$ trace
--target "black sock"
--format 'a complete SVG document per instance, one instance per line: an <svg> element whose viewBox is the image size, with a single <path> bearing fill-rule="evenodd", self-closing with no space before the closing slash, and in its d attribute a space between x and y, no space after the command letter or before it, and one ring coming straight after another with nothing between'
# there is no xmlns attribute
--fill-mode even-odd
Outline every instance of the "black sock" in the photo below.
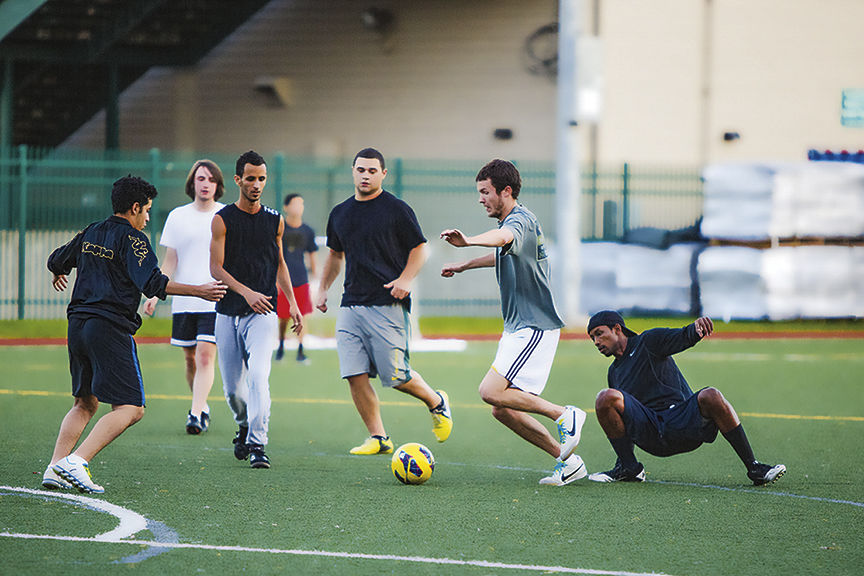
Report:
<svg viewBox="0 0 864 576"><path fill-rule="evenodd" d="M639 463L635 456L633 449L634 445L630 438L626 436L619 438L610 438L609 440L622 466L629 470L634 470L638 468Z"/></svg>
<svg viewBox="0 0 864 576"><path fill-rule="evenodd" d="M728 441L749 471L757 461L756 460L749 442L741 424L727 432L723 433L724 438Z"/></svg>
<svg viewBox="0 0 864 576"><path fill-rule="evenodd" d="M302 343L299 343L298 346L298 355L303 355L303 347Z"/></svg>

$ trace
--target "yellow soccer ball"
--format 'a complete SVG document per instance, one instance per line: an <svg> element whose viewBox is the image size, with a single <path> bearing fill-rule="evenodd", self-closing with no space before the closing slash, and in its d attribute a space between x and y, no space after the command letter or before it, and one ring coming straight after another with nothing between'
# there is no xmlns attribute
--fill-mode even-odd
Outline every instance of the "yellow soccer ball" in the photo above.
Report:
<svg viewBox="0 0 864 576"><path fill-rule="evenodd" d="M391 460L391 469L395 477L404 484L421 484L427 481L432 475L435 464L434 456L426 446L418 443L408 443L399 447L394 453Z"/></svg>

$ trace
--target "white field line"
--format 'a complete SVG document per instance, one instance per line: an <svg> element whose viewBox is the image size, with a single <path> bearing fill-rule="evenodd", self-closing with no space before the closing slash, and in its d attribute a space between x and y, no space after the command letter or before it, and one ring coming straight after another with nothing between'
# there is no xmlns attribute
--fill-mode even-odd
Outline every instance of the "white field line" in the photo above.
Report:
<svg viewBox="0 0 864 576"><path fill-rule="evenodd" d="M120 522L116 528L108 532L95 536L89 540L110 542L129 537L147 528L147 519L141 515L124 508L105 501L76 494L36 490L20 487L0 486L0 491L9 491L61 499L68 499L82 504L86 507L107 513L118 518Z"/></svg>
<svg viewBox="0 0 864 576"><path fill-rule="evenodd" d="M513 564L476 560L460 560L445 558L340 552L317 550L279 549L236 546L226 546L184 543L171 543L142 540L110 540L100 539L97 541L118 544L130 544L173 549L195 549L225 552L244 552L326 557L333 558L408 562L428 564L469 566L478 567L508 569L538 572L549 572L611 576L669 576L662 573L656 573L598 570L593 569L522 564ZM36 540L51 540L81 542L96 542L95 538L37 535L0 532L0 536Z"/></svg>

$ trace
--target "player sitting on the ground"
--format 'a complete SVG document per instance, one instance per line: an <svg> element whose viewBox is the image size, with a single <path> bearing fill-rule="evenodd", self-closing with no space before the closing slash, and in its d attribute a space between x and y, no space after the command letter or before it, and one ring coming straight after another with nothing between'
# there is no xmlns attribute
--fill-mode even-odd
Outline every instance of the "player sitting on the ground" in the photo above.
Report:
<svg viewBox="0 0 864 576"><path fill-rule="evenodd" d="M598 420L617 455L617 460L613 470L589 475L590 479L599 482L631 481L640 482L645 480L644 466L635 458L634 445L655 456L664 457L691 451L706 443L713 442L719 430L731 445L746 467L748 476L756 486L775 481L786 472L786 467L781 464L771 466L757 461L735 410L716 388L707 387L694 394L671 356L689 348L713 332L713 323L709 317L698 318L694 323L679 329L657 328L638 334L628 329L619 313L607 309L590 317L587 332L602 355L616 357L608 371L608 388L598 394L595 405Z"/></svg>

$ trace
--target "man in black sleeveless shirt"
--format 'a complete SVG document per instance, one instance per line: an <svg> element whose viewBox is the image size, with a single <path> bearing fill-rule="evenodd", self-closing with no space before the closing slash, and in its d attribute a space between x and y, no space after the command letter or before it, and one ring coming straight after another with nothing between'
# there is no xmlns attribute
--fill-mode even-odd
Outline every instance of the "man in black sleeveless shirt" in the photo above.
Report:
<svg viewBox="0 0 864 576"><path fill-rule="evenodd" d="M282 254L282 237L285 222L278 212L260 203L267 176L266 164L263 158L252 150L240 156L236 163L235 180L240 192L238 201L223 208L213 217L210 253L211 276L227 285L229 290L216 308L217 316L215 328L219 362L225 396L239 429L234 439L234 456L242 461L249 457L252 468L270 468L270 462L264 450L268 440L270 405L269 377L273 344L276 338L277 320L275 312L277 283L289 299L294 333L299 332L302 326L302 318L295 301L290 276Z"/></svg>

